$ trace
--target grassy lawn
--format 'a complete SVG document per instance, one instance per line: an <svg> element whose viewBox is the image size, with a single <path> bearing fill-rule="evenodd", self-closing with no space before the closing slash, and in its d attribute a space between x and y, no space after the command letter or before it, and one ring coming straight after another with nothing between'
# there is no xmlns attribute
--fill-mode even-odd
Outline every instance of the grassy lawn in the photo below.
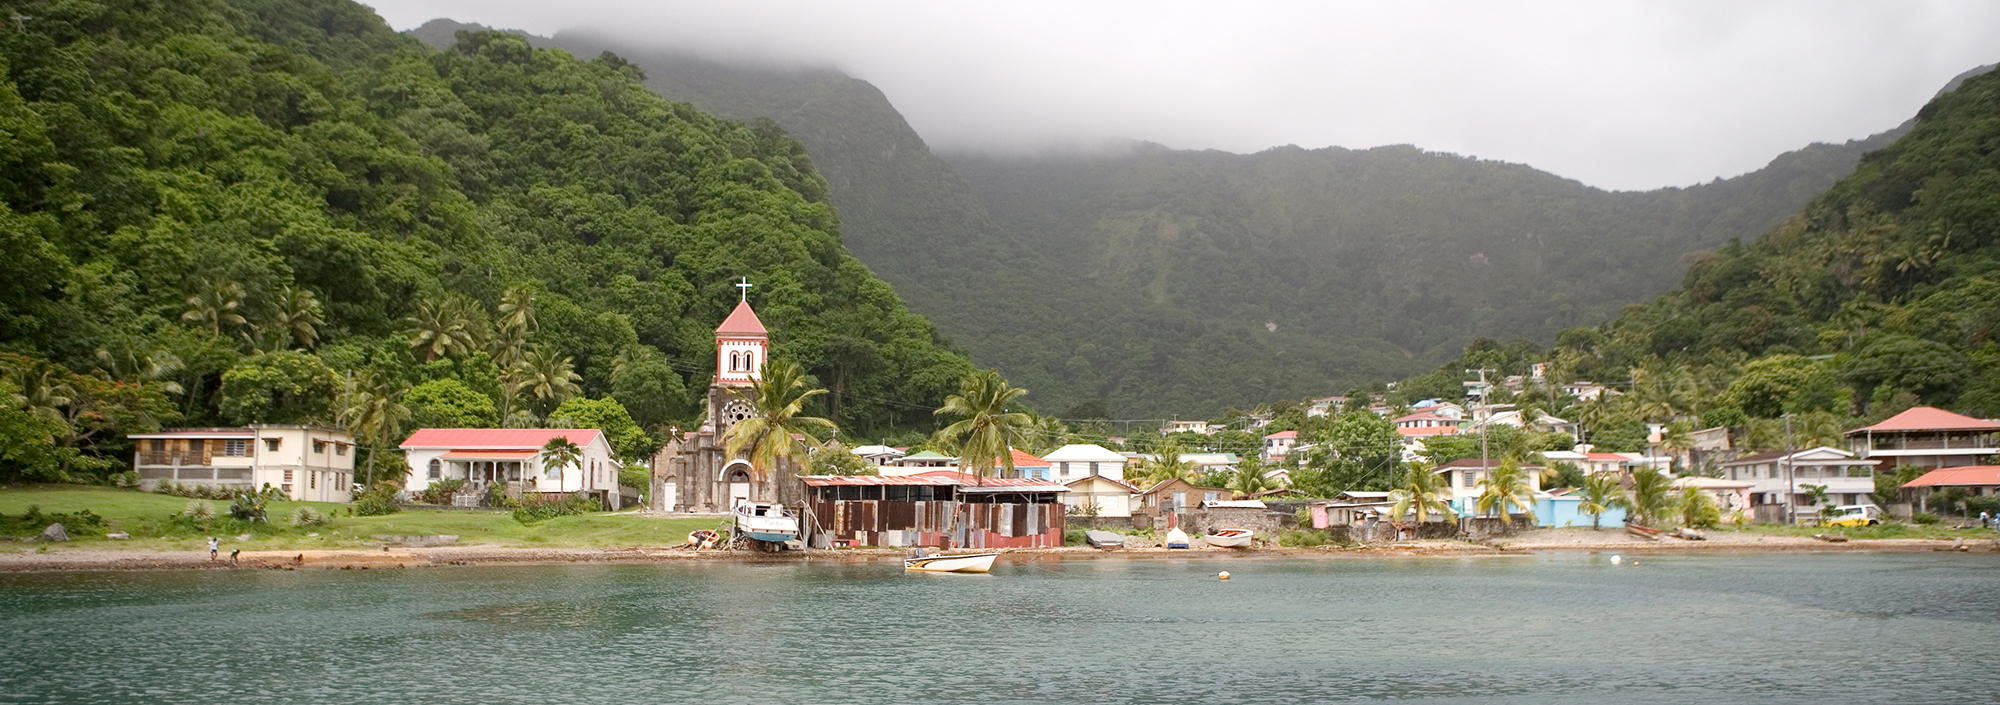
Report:
<svg viewBox="0 0 2000 705"><path fill-rule="evenodd" d="M405 511L387 516L345 517L346 505L327 503L274 502L267 506L270 523L244 523L228 517L228 500L203 500L215 508L218 518L205 525L173 518L192 500L186 498L105 487L66 485L33 485L0 489L0 536L33 537L50 521L24 522L24 515L34 506L44 515L89 511L104 519L104 528L88 531L70 525L71 542L47 548L104 549L199 550L208 534L223 537L225 549L240 548L246 551L361 548L381 542L371 537L384 534L447 534L460 536L459 544L547 547L659 546L682 543L690 530L716 527L720 519L639 517L629 512L592 514L560 517L530 526L515 521L510 513L497 511ZM290 527L284 520L299 506L309 506L332 518L328 526ZM124 530L132 535L131 540L106 540L103 533ZM245 533L253 537L239 542L235 537Z"/></svg>
<svg viewBox="0 0 2000 705"><path fill-rule="evenodd" d="M1867 527L1840 527L1790 526L1755 524L1745 527L1726 527L1718 530L1743 532L1779 536L1795 536L1804 537L1824 533L1841 533L1854 540L1873 539L1944 539L1991 540L2000 534L1988 529L1952 529L1948 524L1923 525L1891 521L1879 525Z"/></svg>

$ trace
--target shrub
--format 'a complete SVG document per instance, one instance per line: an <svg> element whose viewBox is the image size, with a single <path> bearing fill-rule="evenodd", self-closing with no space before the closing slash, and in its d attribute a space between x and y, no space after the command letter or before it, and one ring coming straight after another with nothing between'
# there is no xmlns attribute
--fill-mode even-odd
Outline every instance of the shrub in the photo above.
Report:
<svg viewBox="0 0 2000 705"><path fill-rule="evenodd" d="M301 528L323 526L329 523L328 517L310 507L300 506L289 515L288 523L293 526Z"/></svg>
<svg viewBox="0 0 2000 705"><path fill-rule="evenodd" d="M230 507L230 516L240 521L251 522L267 522L267 512L265 502L260 493L252 492L236 492Z"/></svg>
<svg viewBox="0 0 2000 705"><path fill-rule="evenodd" d="M603 506L596 500L581 491L562 499L542 499L531 496L523 497L513 512L513 518L518 522L524 524L534 524L561 516L585 514L601 510Z"/></svg>
<svg viewBox="0 0 2000 705"><path fill-rule="evenodd" d="M201 499L192 499L183 506L183 510L177 516L200 521L212 520L217 516L214 506L208 502Z"/></svg>
<svg viewBox="0 0 2000 705"><path fill-rule="evenodd" d="M1320 530L1306 529L1290 529L1282 532L1279 537L1278 542L1281 546L1292 547L1310 547L1327 545L1332 543L1331 536L1326 532Z"/></svg>
<svg viewBox="0 0 2000 705"><path fill-rule="evenodd" d="M497 482L489 485L486 501L488 506L497 507L512 507L519 506L517 502L506 494L504 483Z"/></svg>
<svg viewBox="0 0 2000 705"><path fill-rule="evenodd" d="M139 474L135 471L124 471L126 472L115 473L109 476L110 483L114 486L122 488L136 488L139 484Z"/></svg>
<svg viewBox="0 0 2000 705"><path fill-rule="evenodd" d="M397 483L389 481L376 482L367 490L354 497L350 508L355 516L375 516L391 514L401 511L394 498L402 490Z"/></svg>
<svg viewBox="0 0 2000 705"><path fill-rule="evenodd" d="M449 504L453 496L463 489L467 484L465 480L453 478L447 478L434 481L416 496L419 501L430 504Z"/></svg>
<svg viewBox="0 0 2000 705"><path fill-rule="evenodd" d="M1934 525L1940 523L1940 518L1935 514L1927 512L1917 512L1912 515L1912 521L1917 524L1926 525Z"/></svg>
<svg viewBox="0 0 2000 705"><path fill-rule="evenodd" d="M1079 529L1067 529L1064 533L1063 545L1068 546L1084 545L1086 542L1085 530Z"/></svg>

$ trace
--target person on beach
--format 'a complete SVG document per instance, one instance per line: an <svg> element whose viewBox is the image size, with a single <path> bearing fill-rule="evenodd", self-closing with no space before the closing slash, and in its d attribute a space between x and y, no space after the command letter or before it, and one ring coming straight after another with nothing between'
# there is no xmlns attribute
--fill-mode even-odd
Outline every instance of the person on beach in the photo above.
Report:
<svg viewBox="0 0 2000 705"><path fill-rule="evenodd" d="M238 565L238 558L240 553L240 549L232 549L229 563L233 567Z"/></svg>
<svg viewBox="0 0 2000 705"><path fill-rule="evenodd" d="M207 539L211 562L218 560L219 548L219 538L212 536Z"/></svg>

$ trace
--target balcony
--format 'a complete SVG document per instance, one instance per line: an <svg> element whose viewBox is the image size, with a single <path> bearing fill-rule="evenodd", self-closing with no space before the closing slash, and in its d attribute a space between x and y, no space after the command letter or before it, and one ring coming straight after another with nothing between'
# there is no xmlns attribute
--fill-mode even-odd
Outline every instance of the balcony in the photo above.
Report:
<svg viewBox="0 0 2000 705"><path fill-rule="evenodd" d="M143 466L147 465L160 466L183 465L211 465L209 453L199 451L140 451L138 455L138 464Z"/></svg>
<svg viewBox="0 0 2000 705"><path fill-rule="evenodd" d="M1886 437L1876 437L1865 448L1874 451L1934 451L1939 450L1968 452L1995 448L1996 438L1989 434L1957 434L1940 436L1933 434L1919 437L1894 436Z"/></svg>

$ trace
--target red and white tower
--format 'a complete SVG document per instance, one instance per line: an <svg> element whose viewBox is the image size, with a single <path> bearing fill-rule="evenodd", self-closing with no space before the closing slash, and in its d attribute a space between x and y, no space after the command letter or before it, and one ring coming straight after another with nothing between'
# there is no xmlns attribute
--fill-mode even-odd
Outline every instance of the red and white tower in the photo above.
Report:
<svg viewBox="0 0 2000 705"><path fill-rule="evenodd" d="M717 370L715 384L726 386L746 386L761 379L761 368L767 359L769 345L767 330L747 302L747 291L751 287L746 278L736 286L743 292L739 304L716 330L717 354Z"/></svg>

